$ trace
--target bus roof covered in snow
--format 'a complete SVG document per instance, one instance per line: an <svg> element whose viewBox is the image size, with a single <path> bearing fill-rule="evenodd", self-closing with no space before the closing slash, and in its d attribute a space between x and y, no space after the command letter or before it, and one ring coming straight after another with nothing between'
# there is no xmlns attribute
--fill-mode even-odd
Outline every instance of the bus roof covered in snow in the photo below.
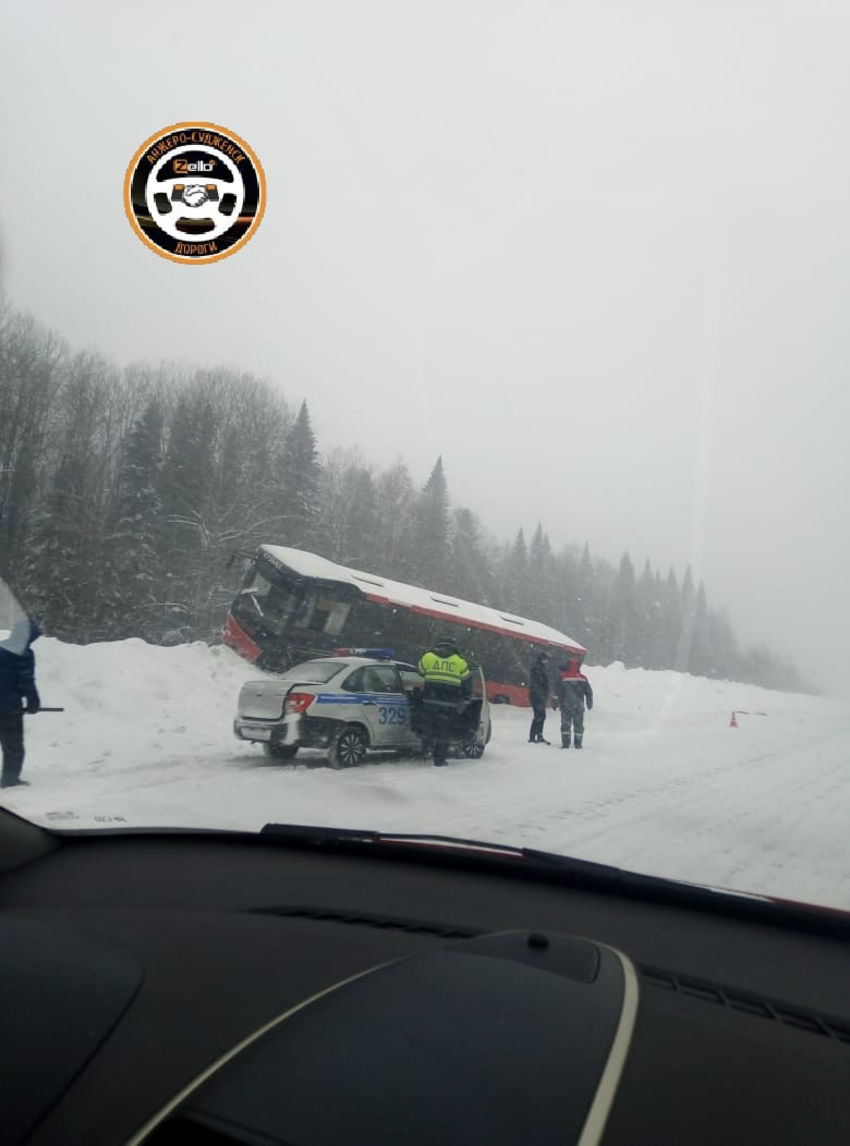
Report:
<svg viewBox="0 0 850 1146"><path fill-rule="evenodd" d="M383 604L396 605L424 615L458 624L463 624L498 633L535 644L573 651L582 656L587 652L579 643L567 635L544 624L489 607L392 580L371 573L342 566L318 555L292 548L266 544L260 546L260 552L275 565L299 578L347 585L356 588L368 599Z"/></svg>

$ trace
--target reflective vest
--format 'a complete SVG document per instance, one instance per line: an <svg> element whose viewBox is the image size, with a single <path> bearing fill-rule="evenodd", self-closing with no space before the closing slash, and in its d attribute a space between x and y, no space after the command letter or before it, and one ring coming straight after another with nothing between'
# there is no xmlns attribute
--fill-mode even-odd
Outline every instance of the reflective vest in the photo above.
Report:
<svg viewBox="0 0 850 1146"><path fill-rule="evenodd" d="M424 678L426 683L436 683L450 685L460 688L470 674L468 663L459 654L453 654L447 657L442 657L433 652L426 652L419 661L419 671Z"/></svg>

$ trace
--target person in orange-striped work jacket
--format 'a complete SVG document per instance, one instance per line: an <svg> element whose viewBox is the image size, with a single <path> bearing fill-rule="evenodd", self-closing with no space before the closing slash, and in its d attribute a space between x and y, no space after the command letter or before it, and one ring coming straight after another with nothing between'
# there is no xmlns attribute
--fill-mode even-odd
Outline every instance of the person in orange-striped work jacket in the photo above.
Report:
<svg viewBox="0 0 850 1146"><path fill-rule="evenodd" d="M574 747L581 750L583 744L585 703L589 712L593 707L593 691L587 678L580 670L580 661L576 658L572 658L560 665L557 687L557 701L561 711L561 726L562 748L570 748L571 733L574 737Z"/></svg>

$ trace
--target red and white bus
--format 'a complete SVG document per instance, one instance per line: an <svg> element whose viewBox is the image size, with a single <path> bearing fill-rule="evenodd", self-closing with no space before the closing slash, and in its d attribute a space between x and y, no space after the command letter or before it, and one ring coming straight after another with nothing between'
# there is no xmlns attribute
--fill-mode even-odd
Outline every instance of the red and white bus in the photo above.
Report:
<svg viewBox="0 0 850 1146"><path fill-rule="evenodd" d="M527 684L533 655L546 650L555 663L562 657L584 658L586 650L570 637L546 625L499 610L336 564L316 554L274 545L261 545L231 606L223 629L224 642L261 668L278 672L300 662L344 647L388 648L388 654L415 664L423 652L440 636L453 637L463 655L483 668L490 701L528 706Z"/></svg>

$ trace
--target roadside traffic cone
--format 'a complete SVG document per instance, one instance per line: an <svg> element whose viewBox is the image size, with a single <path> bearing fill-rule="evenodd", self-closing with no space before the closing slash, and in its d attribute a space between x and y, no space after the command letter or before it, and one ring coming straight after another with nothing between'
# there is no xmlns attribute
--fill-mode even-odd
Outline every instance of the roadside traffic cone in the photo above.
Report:
<svg viewBox="0 0 850 1146"><path fill-rule="evenodd" d="M732 728L737 728L738 724L736 716L736 713L733 709L731 716L729 727Z"/></svg>

